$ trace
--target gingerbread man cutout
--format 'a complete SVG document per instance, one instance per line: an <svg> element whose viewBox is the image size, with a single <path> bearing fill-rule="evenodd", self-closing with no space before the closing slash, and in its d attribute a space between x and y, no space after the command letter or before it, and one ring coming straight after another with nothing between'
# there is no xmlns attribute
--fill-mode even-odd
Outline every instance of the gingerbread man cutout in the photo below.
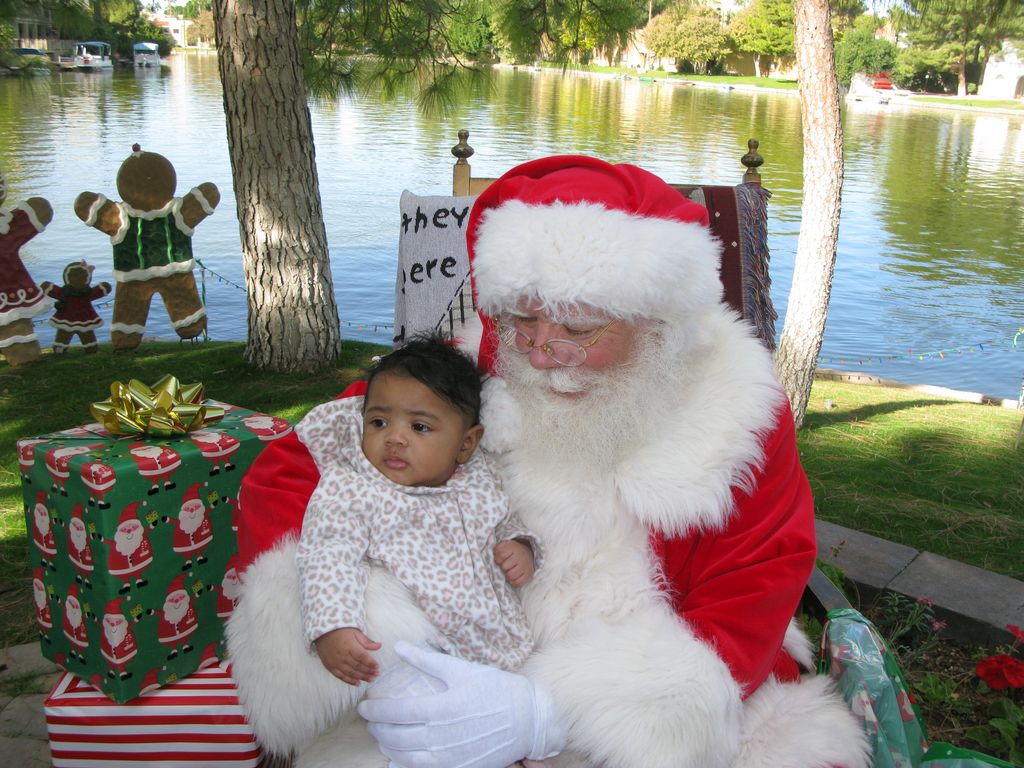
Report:
<svg viewBox="0 0 1024 768"><path fill-rule="evenodd" d="M104 282L92 287L91 282L94 267L84 261L69 263L63 271L63 286L58 286L47 281L41 282L41 288L46 295L56 301L56 311L49 322L57 329L53 349L54 353L60 354L66 351L74 337L78 336L86 353L94 353L99 350L95 331L103 322L92 306L94 301L107 295L111 290L110 283Z"/></svg>
<svg viewBox="0 0 1024 768"><path fill-rule="evenodd" d="M173 165L160 154L144 151L135 143L132 153L122 164L117 175L117 189L123 202L112 202L99 193L83 192L75 199L75 212L84 222L108 235L113 246L114 275L116 286L111 332L114 348L122 350L134 349L142 340L152 298L156 293L162 297L175 331L183 339L193 339L206 331L206 310L200 298L192 270L194 263L191 238L195 226L213 212L220 199L219 189L211 182L202 183L181 197L175 197L176 177Z"/></svg>
<svg viewBox="0 0 1024 768"><path fill-rule="evenodd" d="M52 219L53 212L50 203L42 197L32 197L11 210L3 207L6 196L6 185L4 177L0 172L0 351L11 365L18 365L38 358L41 353L32 318L50 309L52 302L36 284L28 272L19 255L20 248L44 229Z"/></svg>

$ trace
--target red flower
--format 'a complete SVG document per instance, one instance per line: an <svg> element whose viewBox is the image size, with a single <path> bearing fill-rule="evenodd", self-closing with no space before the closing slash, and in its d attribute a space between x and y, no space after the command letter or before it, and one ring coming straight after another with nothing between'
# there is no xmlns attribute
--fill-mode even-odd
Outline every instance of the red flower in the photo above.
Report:
<svg viewBox="0 0 1024 768"><path fill-rule="evenodd" d="M976 674L991 690L1001 690L1008 687L1017 688L1024 688L1024 662L1005 654L991 656L981 660L976 667Z"/></svg>
<svg viewBox="0 0 1024 768"><path fill-rule="evenodd" d="M1010 624L1007 624L1006 627L1011 633L1014 637L1014 647L1019 643L1024 642L1024 631L1018 626Z"/></svg>

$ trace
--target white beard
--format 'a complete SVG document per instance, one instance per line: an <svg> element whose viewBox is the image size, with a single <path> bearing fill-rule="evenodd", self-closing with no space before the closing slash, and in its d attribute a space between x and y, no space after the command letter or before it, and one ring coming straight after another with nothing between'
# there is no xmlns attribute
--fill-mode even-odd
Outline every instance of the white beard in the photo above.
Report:
<svg viewBox="0 0 1024 768"><path fill-rule="evenodd" d="M76 629L82 624L82 614L81 607L77 600L70 597L67 600L65 613L69 626Z"/></svg>
<svg viewBox="0 0 1024 768"><path fill-rule="evenodd" d="M189 534L195 533L200 527L203 522L205 515L205 508L198 502L186 502L181 509L179 517L179 526L184 533Z"/></svg>
<svg viewBox="0 0 1024 768"><path fill-rule="evenodd" d="M70 539L76 551L81 552L87 547L87 535L84 526L73 519L69 525Z"/></svg>
<svg viewBox="0 0 1024 768"><path fill-rule="evenodd" d="M189 607L189 599L183 599L177 602L173 602L170 597L165 601L163 614L166 621L172 623L179 623L185 616Z"/></svg>
<svg viewBox="0 0 1024 768"><path fill-rule="evenodd" d="M129 533L120 528L115 534L115 547L119 554L126 556L132 555L140 546L142 539L142 528L140 527Z"/></svg>
<svg viewBox="0 0 1024 768"><path fill-rule="evenodd" d="M571 368L534 369L525 355L518 354L504 346L499 347L496 367L521 411L521 445L533 455L549 459L552 466L567 466L602 473L610 470L641 441L648 441L658 426L658 414L666 410L684 385L676 361L666 359L657 329L638 329L635 350L629 363L616 367L598 370Z"/></svg>
<svg viewBox="0 0 1024 768"><path fill-rule="evenodd" d="M127 634L128 628L127 621L123 621L115 625L104 621L104 634L110 646L116 648L123 642Z"/></svg>

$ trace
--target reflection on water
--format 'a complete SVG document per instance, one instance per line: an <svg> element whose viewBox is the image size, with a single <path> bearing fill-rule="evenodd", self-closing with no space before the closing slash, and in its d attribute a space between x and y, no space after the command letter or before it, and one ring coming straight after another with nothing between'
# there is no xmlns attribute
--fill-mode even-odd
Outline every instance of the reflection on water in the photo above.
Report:
<svg viewBox="0 0 1024 768"><path fill-rule="evenodd" d="M457 130L469 128L476 173L494 176L517 162L552 153L582 153L641 165L671 180L725 183L740 179L747 137L758 137L766 161L762 174L773 193L769 222L776 304L783 316L799 229L802 150L798 99L794 94L723 91L645 82L505 71L474 87L448 117L423 116L410 96L388 101L367 97L311 105L318 166L335 286L346 337L385 343L390 340L400 192L405 188L422 193L447 193ZM857 104L846 113L846 170L839 252L823 358L828 367L861 369L878 376L1016 397L1024 367L1024 336L1017 351L1010 344L1024 321L1024 193L1024 117L871 106ZM49 199L56 211L52 225L23 249L23 258L36 280L57 281L66 262L84 258L97 265L95 280L111 280L111 253L106 237L76 219L71 204L86 189L119 200L114 177L134 142L168 156L177 168L179 196L203 181L216 182L223 196L218 211L195 230L194 245L203 264L212 339L243 339L246 327L242 269L219 80L214 56L174 56L166 69L95 74L55 73L48 78L0 79L0 164L7 177L9 205L37 195ZM162 306L153 306L148 331L173 339ZM37 327L44 345L52 341L52 330L43 322ZM949 354L918 360L919 354L950 350ZM98 308L109 325L110 304Z"/></svg>

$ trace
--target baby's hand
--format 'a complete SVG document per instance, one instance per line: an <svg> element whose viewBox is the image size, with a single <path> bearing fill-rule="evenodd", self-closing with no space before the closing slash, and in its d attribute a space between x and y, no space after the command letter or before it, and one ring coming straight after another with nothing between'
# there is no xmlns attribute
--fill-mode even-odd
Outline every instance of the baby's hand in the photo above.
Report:
<svg viewBox="0 0 1024 768"><path fill-rule="evenodd" d="M379 674L379 665L368 651L381 649L381 644L371 640L355 627L345 627L326 633L315 641L315 647L320 659L327 670L340 679L354 687L362 682L372 682Z"/></svg>
<svg viewBox="0 0 1024 768"><path fill-rule="evenodd" d="M530 547L520 541L512 540L506 540L496 544L493 550L495 560L504 573L509 583L514 587L520 587L529 583L532 579L535 571L533 556Z"/></svg>

